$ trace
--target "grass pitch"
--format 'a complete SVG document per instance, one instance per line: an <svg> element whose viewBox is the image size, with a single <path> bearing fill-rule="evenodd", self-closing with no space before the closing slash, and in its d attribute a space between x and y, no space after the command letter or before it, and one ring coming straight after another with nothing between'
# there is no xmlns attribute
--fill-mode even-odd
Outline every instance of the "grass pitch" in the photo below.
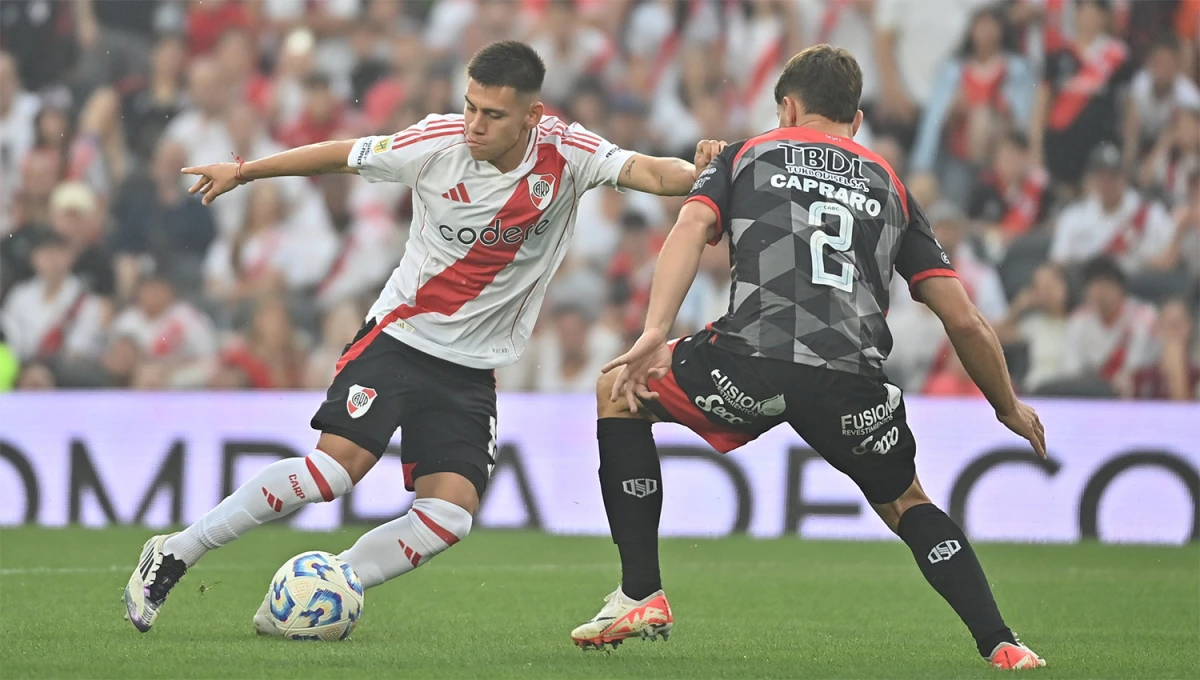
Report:
<svg viewBox="0 0 1200 680"><path fill-rule="evenodd" d="M250 620L275 569L289 557L309 548L337 552L352 543L359 531L309 535L269 526L204 559L176 588L152 632L141 635L122 619L121 591L149 531L20 528L0 532L0 677L7 678L548 678L617 677L624 678L803 677L807 678L996 677L977 655L971 638L946 604L927 586L903 544L734 539L664 541L662 560L677 624L670 642L628 641L615 652L581 652L568 639L571 628L595 613L618 579L615 548L606 539L553 537L521 532L478 532L428 566L367 593L364 619L351 640L340 643L302 643L255 637ZM978 549L1007 620L1050 664L1035 675L1047 678L1200 678L1200 545L1177 548L1116 547L1087 544L1072 547L985 545Z"/></svg>

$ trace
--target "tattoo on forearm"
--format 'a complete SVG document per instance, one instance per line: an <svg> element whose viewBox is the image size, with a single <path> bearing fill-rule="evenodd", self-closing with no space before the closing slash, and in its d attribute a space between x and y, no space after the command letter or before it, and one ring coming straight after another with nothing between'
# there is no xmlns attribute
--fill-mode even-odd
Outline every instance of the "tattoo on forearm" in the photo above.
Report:
<svg viewBox="0 0 1200 680"><path fill-rule="evenodd" d="M632 171L637 159L631 159L625 169L625 179L628 181L632 180Z"/></svg>

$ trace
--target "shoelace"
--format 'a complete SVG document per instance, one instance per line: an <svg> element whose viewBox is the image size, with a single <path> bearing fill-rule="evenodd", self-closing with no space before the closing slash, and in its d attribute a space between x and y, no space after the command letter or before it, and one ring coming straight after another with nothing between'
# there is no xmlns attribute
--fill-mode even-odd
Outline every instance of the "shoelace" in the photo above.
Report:
<svg viewBox="0 0 1200 680"><path fill-rule="evenodd" d="M165 555L156 573L153 581L147 588L149 592L149 599L156 605L161 605L173 587L186 572L187 568L185 563L170 555Z"/></svg>

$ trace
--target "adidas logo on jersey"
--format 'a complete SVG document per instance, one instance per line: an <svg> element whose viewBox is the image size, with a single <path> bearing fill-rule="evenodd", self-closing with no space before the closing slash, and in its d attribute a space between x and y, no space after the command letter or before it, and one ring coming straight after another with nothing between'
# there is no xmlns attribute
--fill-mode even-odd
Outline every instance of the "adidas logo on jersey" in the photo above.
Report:
<svg viewBox="0 0 1200 680"><path fill-rule="evenodd" d="M471 202L464 183L460 182L457 186L442 194L442 197L451 201L469 204Z"/></svg>

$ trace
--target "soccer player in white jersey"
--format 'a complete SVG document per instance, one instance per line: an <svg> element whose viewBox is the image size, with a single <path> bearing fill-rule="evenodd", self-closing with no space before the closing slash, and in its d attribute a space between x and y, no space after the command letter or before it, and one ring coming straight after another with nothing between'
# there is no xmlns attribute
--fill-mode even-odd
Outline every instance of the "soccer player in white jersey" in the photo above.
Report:
<svg viewBox="0 0 1200 680"><path fill-rule="evenodd" d="M526 345L549 281L565 256L582 192L603 184L663 195L684 195L721 145L706 141L698 144L695 165L678 159L650 157L623 150L587 130L544 115L539 96L546 68L537 53L525 44L507 40L486 46L470 60L464 114L431 115L399 134L309 145L257 160L183 169L200 178L191 189L207 204L240 185L265 177L356 172L369 181L403 182L413 189L414 219L406 251L356 337L336 365L336 375L311 423L322 435L308 457L273 462L183 532L149 539L124 594L129 619L140 631L149 631L171 588L206 552L227 544L262 523L285 516L311 502L330 501L347 493L376 464L399 427L406 487L417 495L408 514L369 531L342 555L368 589L414 569L467 536L496 460L496 389L493 369L515 362ZM253 620L258 633L275 634L266 599Z"/></svg>

